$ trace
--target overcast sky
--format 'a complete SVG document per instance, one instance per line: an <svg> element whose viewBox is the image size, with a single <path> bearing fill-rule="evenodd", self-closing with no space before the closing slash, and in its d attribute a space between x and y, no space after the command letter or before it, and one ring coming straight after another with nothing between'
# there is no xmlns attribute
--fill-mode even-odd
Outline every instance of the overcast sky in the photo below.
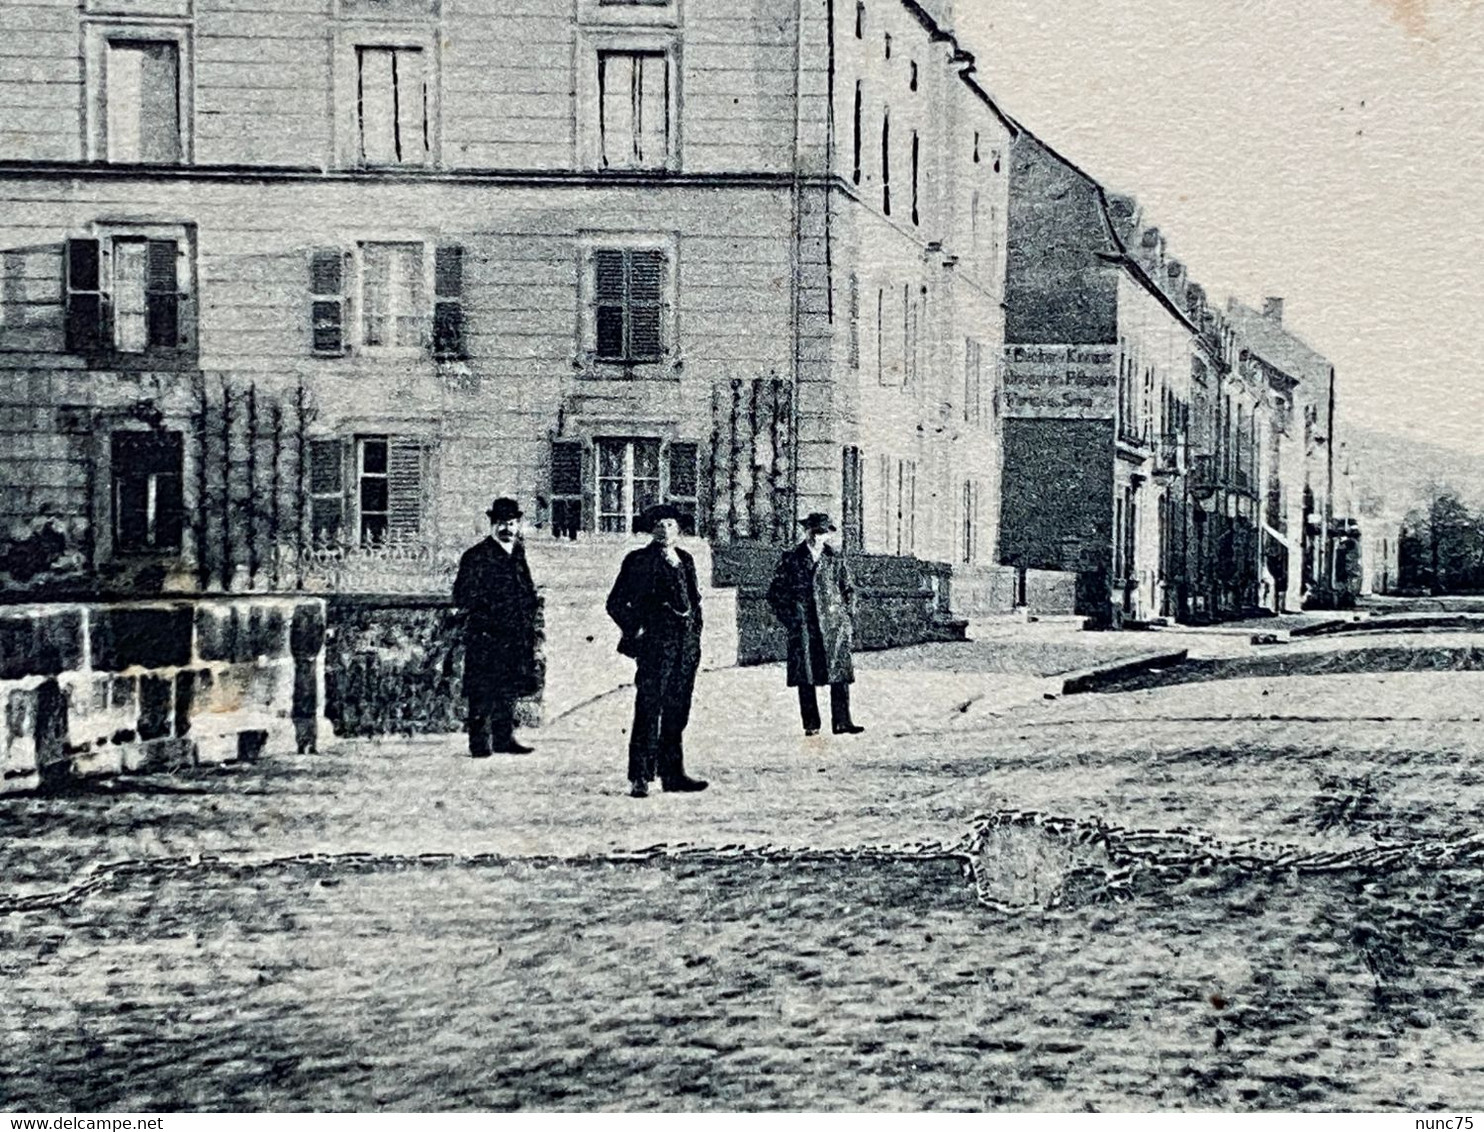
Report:
<svg viewBox="0 0 1484 1132"><path fill-rule="evenodd" d="M1345 420L1484 453L1484 0L955 0L954 24L980 61L979 77L1007 111L1115 191L1132 192L1215 300L1232 294L1256 307L1265 295L1282 295L1289 325L1337 365L1341 440Z"/></svg>

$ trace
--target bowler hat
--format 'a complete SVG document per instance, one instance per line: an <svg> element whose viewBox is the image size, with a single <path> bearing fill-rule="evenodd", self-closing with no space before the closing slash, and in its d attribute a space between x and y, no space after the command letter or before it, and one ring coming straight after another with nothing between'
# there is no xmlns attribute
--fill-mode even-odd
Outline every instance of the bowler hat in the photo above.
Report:
<svg viewBox="0 0 1484 1132"><path fill-rule="evenodd" d="M645 509L639 517L638 529L644 531L651 531L661 520L670 519L679 522L683 521L680 511L671 504L656 504Z"/></svg>
<svg viewBox="0 0 1484 1132"><path fill-rule="evenodd" d="M806 531L813 532L817 531L822 533L835 532L837 528L827 513L821 512L814 512L801 519L800 523Z"/></svg>
<svg viewBox="0 0 1484 1132"><path fill-rule="evenodd" d="M516 500L506 497L495 498L486 514L491 522L498 522L521 518L523 513Z"/></svg>

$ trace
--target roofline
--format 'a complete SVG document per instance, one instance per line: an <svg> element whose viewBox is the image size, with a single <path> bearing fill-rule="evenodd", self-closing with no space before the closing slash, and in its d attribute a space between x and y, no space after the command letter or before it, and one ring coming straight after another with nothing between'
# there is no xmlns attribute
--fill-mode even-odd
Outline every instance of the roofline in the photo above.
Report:
<svg viewBox="0 0 1484 1132"><path fill-rule="evenodd" d="M943 26L916 0L901 0L902 6L929 34L933 41L951 44L953 48L952 62L960 64L959 77L975 96L979 98L1003 124L1013 137L1019 133L1019 126L996 102L993 98L972 76L975 70L975 56L960 43L952 30Z"/></svg>

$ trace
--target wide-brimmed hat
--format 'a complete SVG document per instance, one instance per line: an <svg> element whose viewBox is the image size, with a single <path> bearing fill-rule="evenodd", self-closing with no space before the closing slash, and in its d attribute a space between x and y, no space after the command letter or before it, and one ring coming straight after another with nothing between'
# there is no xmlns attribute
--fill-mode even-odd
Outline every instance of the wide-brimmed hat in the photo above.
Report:
<svg viewBox="0 0 1484 1132"><path fill-rule="evenodd" d="M506 497L495 498L486 514L491 522L498 522L521 518L523 513L517 502L513 499Z"/></svg>
<svg viewBox="0 0 1484 1132"><path fill-rule="evenodd" d="M661 520L670 519L683 523L683 516L677 508L669 504L656 504L645 509L641 514L638 520L638 530L646 532L651 531Z"/></svg>
<svg viewBox="0 0 1484 1132"><path fill-rule="evenodd" d="M808 515L799 521L806 531L828 533L837 531L837 527L826 512L815 512Z"/></svg>

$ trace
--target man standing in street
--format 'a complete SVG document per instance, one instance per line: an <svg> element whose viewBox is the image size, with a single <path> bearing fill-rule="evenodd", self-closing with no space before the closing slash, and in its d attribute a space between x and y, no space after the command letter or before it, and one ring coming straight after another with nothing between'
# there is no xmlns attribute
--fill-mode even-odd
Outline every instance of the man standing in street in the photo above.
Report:
<svg viewBox="0 0 1484 1132"><path fill-rule="evenodd" d="M822 725L815 688L828 683L830 690L832 731L836 734L857 734L865 730L851 720L850 685L853 681L853 653L854 584L845 557L829 544L828 535L837 529L827 514L815 512L800 521L806 532L805 539L781 557L767 595L770 606L787 631L787 684L797 689L804 734L817 735Z"/></svg>
<svg viewBox="0 0 1484 1132"><path fill-rule="evenodd" d="M628 775L632 797L647 797L650 783L658 776L665 792L694 792L706 789L707 782L687 776L683 765L683 733L688 721L695 679L700 661L702 622L701 600L694 561L678 544L680 514L674 507L659 505L644 511L639 528L651 532L651 543L626 555L606 603L607 612L623 633L617 649L636 660L634 719L630 735Z"/></svg>
<svg viewBox="0 0 1484 1132"><path fill-rule="evenodd" d="M516 700L537 692L536 637L537 596L520 539L521 510L513 498L496 498L488 510L491 535L462 554L453 591L453 604L465 612L465 651L463 687L468 703L469 754L479 759L497 753L516 755L530 753L532 749L516 741L513 731Z"/></svg>

